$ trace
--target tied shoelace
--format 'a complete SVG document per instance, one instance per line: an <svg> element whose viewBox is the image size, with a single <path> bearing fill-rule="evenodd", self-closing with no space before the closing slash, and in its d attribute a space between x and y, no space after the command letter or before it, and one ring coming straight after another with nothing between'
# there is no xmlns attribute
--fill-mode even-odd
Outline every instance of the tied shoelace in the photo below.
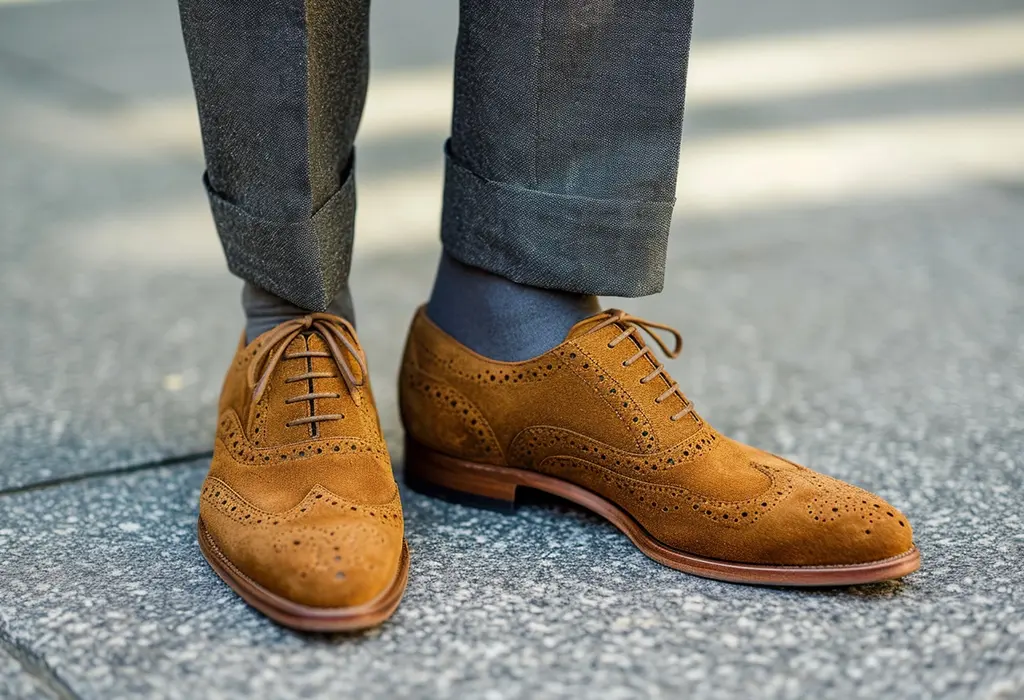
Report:
<svg viewBox="0 0 1024 700"><path fill-rule="evenodd" d="M609 348L613 348L628 338L633 337L640 347L636 353L622 363L627 368L641 358L647 355L655 367L651 372L640 380L640 384L646 384L660 376L669 384L668 388L654 400L659 405L674 394L678 396L684 405L682 410L670 417L671 421L677 421L686 416L694 413L693 403L689 401L676 382L667 374L663 365L638 332L642 330L650 336L670 359L675 359L681 354L683 347L683 339L681 333L673 327L639 318L617 309L611 309L605 312L609 316L586 332L593 333L609 326L617 325L626 326L621 334L607 344ZM670 332L675 340L675 347L671 350L655 329Z"/></svg>
<svg viewBox="0 0 1024 700"><path fill-rule="evenodd" d="M363 385L368 372L365 357L361 349L349 339L354 336L354 330L348 321L328 314L314 313L281 324L271 331L249 365L248 376L250 386L254 386L252 402L257 403L265 391L275 368L282 359L288 360L304 358L331 358L354 401L359 405L359 397L355 390ZM289 421L285 426L292 427L303 424L310 424L343 419L341 414L315 414L314 403L316 399L339 398L340 394L329 392L314 393L311 388L309 393L285 399L285 403L310 402L310 416ZM308 351L285 354L294 337L306 331L316 332L324 339L329 351ZM307 371L301 374L284 378L286 383L336 377L333 373ZM353 372L345 355L345 351L354 358L359 370L358 378ZM263 370L258 379L256 375L261 366Z"/></svg>

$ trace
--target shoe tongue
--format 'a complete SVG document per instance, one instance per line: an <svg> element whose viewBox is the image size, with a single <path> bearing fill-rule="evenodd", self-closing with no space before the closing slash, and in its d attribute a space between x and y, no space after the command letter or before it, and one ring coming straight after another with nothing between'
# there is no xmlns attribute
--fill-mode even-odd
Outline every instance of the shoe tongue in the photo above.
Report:
<svg viewBox="0 0 1024 700"><path fill-rule="evenodd" d="M306 347L311 351L315 352L330 353L330 349L329 345L320 332L313 330L303 332L305 339ZM342 355L353 375L358 379L361 374L361 370L355 357L335 340L336 343L341 347ZM358 347L358 341L349 330L343 327L344 332L349 339L353 346ZM334 363L333 358L317 358L316 364L321 364L325 362Z"/></svg>

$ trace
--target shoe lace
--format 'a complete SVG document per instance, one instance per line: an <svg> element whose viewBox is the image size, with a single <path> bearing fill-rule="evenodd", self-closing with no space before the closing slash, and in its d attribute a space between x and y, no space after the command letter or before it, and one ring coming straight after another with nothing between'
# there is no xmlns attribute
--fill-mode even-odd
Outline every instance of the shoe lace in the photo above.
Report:
<svg viewBox="0 0 1024 700"><path fill-rule="evenodd" d="M364 385L368 373L365 356L360 348L350 340L349 333L354 337L354 329L348 321L328 314L314 313L303 317L284 322L271 331L249 365L248 380L253 389L253 403L258 402L264 393L275 368L281 360L322 357L331 358L354 401L359 405L359 397L355 390ZM287 404L309 401L311 405L309 416L286 422L287 428L310 423L315 431L318 423L344 419L343 414L315 414L315 403L316 399L340 398L340 394L332 392L314 392L310 383L311 392L284 400ZM287 353L287 349L295 337L306 331L316 332L322 337L328 348L328 352L310 351ZM284 381L288 383L335 377L334 373L307 371L297 375L286 377ZM359 377L354 374L346 358L345 351L354 358L359 370ZM263 372L256 377L261 367Z"/></svg>
<svg viewBox="0 0 1024 700"><path fill-rule="evenodd" d="M646 384L660 376L669 384L668 388L655 399L655 403L660 404L672 395L677 395L684 404L684 408L669 418L673 421L677 421L686 416L694 413L694 405L685 395L679 386L666 371L665 367L639 333L641 329L650 336L670 359L678 358L683 349L683 339L681 333L673 327L639 318L617 309L609 309L606 313L608 317L588 330L588 334L593 333L612 325L620 325L625 327L621 334L607 344L609 348L614 348L627 338L634 337L640 346L637 352L622 363L624 367L628 367L644 356L648 356L655 366L651 372L640 380L640 384ZM656 329L669 332L675 340L675 347L671 350Z"/></svg>

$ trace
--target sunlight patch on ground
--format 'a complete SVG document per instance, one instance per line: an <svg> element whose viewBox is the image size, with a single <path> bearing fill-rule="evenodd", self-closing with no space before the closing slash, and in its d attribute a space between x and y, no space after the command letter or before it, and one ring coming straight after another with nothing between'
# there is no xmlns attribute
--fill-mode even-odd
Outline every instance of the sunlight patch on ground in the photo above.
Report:
<svg viewBox="0 0 1024 700"><path fill-rule="evenodd" d="M757 103L781 99L961 78L1012 70L1024 70L1024 12L987 19L881 27L694 44L689 71L686 106L694 108ZM116 111L84 115L46 107L26 107L11 116L24 125L25 137L78 152L103 152L125 157L150 157L158 151L201 152L195 106L191 94L179 97L132 105ZM359 138L362 144L388 139L424 136L443 140L450 124L452 79L448 68L433 68L420 71L392 71L373 73Z"/></svg>
<svg viewBox="0 0 1024 700"><path fill-rule="evenodd" d="M875 197L895 198L978 181L1024 179L1024 108L1010 110L931 114L741 133L697 142L683 147L677 195L680 209L699 215L725 215L736 212L818 205Z"/></svg>
<svg viewBox="0 0 1024 700"><path fill-rule="evenodd" d="M1024 69L1024 12L989 19L819 32L807 35L788 35L693 44L688 72L687 107L694 108L744 104L905 84L962 78L1003 71ZM365 140L448 129L451 109L452 79L447 68L377 76L371 85L360 137Z"/></svg>

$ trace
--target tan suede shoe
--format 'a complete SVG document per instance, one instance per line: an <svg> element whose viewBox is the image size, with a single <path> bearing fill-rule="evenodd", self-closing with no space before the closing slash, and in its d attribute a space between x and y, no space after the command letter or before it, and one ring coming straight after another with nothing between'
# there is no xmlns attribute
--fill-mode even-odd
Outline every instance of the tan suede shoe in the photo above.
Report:
<svg viewBox="0 0 1024 700"><path fill-rule="evenodd" d="M314 314L276 326L246 347L243 340L226 377L220 401L218 427L211 469L202 488L198 532L201 549L214 570L252 606L281 624L298 629L328 631L364 629L381 623L395 611L405 590L408 567L401 503L368 381L365 359L351 324L328 314Z"/></svg>
<svg viewBox="0 0 1024 700"><path fill-rule="evenodd" d="M411 487L428 493L487 505L512 507L518 486L536 489L567 498L609 519L652 559L685 572L733 582L781 585L841 585L873 582L904 576L920 567L907 518L884 501L867 492L720 435L699 416L639 332L647 331L672 358L680 353L683 341L676 330L611 310L576 324L565 342L543 355L525 362L499 362L484 358L458 343L432 323L421 308L412 324L400 380L401 412L406 431L406 479ZM675 348L671 351L652 329L668 330L675 336Z"/></svg>

